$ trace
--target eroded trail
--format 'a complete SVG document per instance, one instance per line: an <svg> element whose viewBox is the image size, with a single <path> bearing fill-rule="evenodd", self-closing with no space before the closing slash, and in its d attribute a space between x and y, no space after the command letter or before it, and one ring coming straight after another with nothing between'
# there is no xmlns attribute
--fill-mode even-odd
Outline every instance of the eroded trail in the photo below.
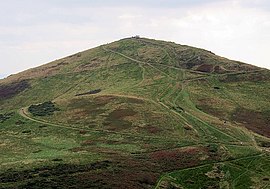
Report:
<svg viewBox="0 0 270 189"><path fill-rule="evenodd" d="M69 129L80 131L82 129L76 128L75 128L67 126L59 125L61 124L50 123L46 121L33 118L32 117L28 115L27 111L26 109L28 108L21 108L18 113L23 117L34 122L42 124L47 125L54 127L64 128ZM89 130L87 131L92 131L93 133L93 130Z"/></svg>

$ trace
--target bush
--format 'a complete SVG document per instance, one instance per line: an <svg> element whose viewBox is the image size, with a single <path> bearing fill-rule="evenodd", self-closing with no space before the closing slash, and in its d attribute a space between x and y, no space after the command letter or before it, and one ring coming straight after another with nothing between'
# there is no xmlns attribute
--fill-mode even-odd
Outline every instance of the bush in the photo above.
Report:
<svg viewBox="0 0 270 189"><path fill-rule="evenodd" d="M59 111L59 109L55 107L55 105L50 101L46 102L45 102L41 104L35 105L31 105L28 110L29 110L29 112L33 114L35 116L43 116L54 115L52 114L56 111Z"/></svg>
<svg viewBox="0 0 270 189"><path fill-rule="evenodd" d="M0 123L2 123L7 120L11 118L14 114L14 112L9 113L1 114L0 115Z"/></svg>

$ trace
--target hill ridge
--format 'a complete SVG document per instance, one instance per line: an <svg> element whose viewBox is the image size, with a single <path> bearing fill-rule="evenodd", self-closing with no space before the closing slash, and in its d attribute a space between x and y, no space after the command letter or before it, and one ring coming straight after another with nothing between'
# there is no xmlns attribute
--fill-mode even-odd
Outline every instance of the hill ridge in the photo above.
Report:
<svg viewBox="0 0 270 189"><path fill-rule="evenodd" d="M79 58L82 54L87 53L92 50L96 49L103 48L106 46L110 46L111 44L124 42L123 43L131 41L137 41L143 43L150 43L151 45L158 46L162 46L167 47L171 45L177 46L181 46L184 50L188 50L191 49L204 52L204 53L208 53L218 57L223 60L228 60L228 59L218 56L211 52L204 49L193 47L186 45L182 45L171 42L161 41L157 41L153 39L141 38L134 38L130 37L132 38L125 38L105 45L101 45L97 47L79 52L69 56L50 62L40 66L28 69L17 74L13 74L4 79L0 79L0 84L1 82L10 81L16 81L24 79L28 77L32 74L34 75L38 72L46 71L45 72L47 73L44 75L48 74L52 74L54 68L60 69L59 68L59 67L68 65L68 59L71 59L75 57ZM245 64L247 63L241 63L238 61L231 61L236 63L237 64L242 64L246 66L250 69L252 69L256 68L256 66ZM185 61L188 62L199 57L195 56L190 58L190 60ZM189 70L194 72L197 70ZM155 65L155 62L150 63ZM158 44L159 42L163 44ZM16 76L18 76L19 77L17 79ZM167 65L165 66L169 66L171 65ZM36 76L31 76L34 77Z"/></svg>

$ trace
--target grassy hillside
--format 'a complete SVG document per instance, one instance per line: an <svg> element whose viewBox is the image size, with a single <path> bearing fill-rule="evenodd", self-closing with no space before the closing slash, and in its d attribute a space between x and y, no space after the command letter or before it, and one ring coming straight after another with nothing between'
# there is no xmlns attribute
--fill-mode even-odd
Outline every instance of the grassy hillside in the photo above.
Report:
<svg viewBox="0 0 270 189"><path fill-rule="evenodd" d="M73 55L9 77L0 81L0 188L175 188L270 188L270 138L269 122L270 118L270 71L243 63L226 59L205 50L173 43L142 38L127 38Z"/></svg>

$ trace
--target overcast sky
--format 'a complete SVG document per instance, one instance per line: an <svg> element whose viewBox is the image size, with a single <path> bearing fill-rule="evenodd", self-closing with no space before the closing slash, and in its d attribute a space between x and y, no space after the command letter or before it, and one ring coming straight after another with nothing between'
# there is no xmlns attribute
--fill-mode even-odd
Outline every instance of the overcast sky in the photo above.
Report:
<svg viewBox="0 0 270 189"><path fill-rule="evenodd" d="M0 77L5 76L58 59L62 57L106 43L137 34L144 37L173 41L180 44L184 44L208 49L219 55L263 67L270 68L270 0L264 0L7 0L0 0Z"/></svg>

